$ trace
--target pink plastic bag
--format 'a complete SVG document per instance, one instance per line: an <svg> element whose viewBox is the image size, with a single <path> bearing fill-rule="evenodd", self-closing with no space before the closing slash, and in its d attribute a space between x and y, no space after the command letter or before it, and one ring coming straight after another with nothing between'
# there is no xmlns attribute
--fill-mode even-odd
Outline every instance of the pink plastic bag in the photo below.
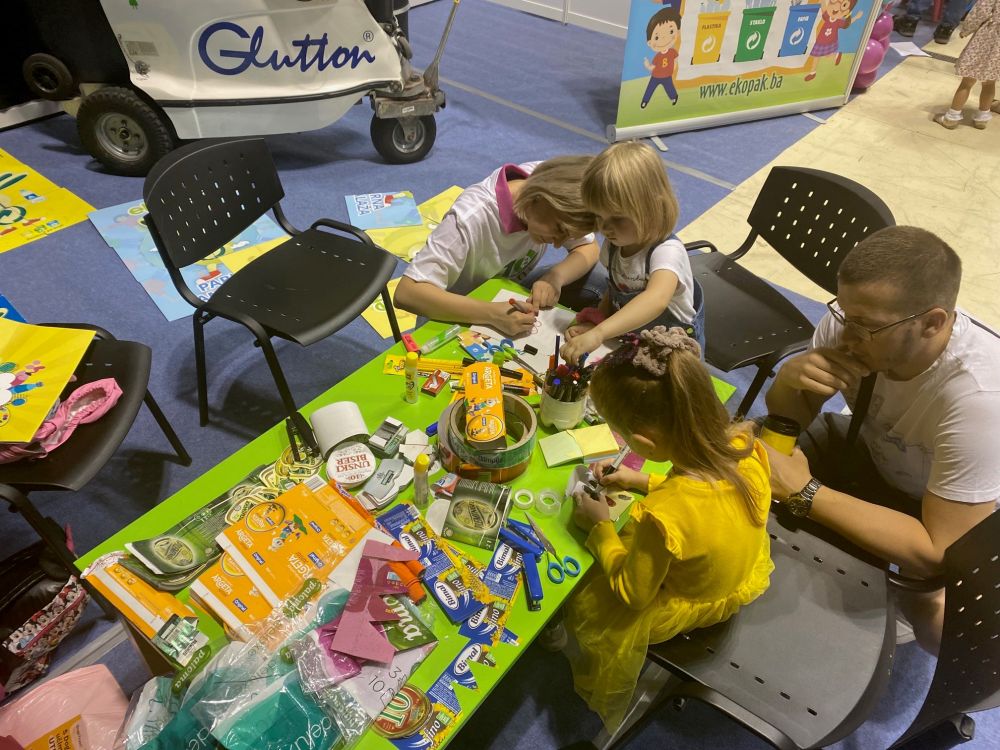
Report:
<svg viewBox="0 0 1000 750"><path fill-rule="evenodd" d="M48 681L0 709L0 736L8 735L25 746L41 738L75 717L81 717L80 727L83 744L81 750L112 750L117 733L124 719L128 702L110 671L104 665L96 665L71 671Z"/></svg>

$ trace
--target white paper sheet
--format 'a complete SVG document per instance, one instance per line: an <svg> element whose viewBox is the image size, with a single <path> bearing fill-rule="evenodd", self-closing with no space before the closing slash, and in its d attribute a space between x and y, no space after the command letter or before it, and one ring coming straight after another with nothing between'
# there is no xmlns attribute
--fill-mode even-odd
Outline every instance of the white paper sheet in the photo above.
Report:
<svg viewBox="0 0 1000 750"><path fill-rule="evenodd" d="M575 315L573 311L560 308L539 311L538 320L532 332L513 339L519 352L518 360L539 375L544 374L548 368L549 357L555 352L555 335L561 336L561 342L565 340L564 332L573 322ZM472 326L470 330L482 334L489 343L498 344L499 340L508 337L490 327L482 326ZM522 293L501 289L491 301L506 301L512 298L523 302L528 298ZM616 342L606 342L589 355L588 364L597 362L612 350L608 343L614 346ZM534 355L523 353L524 345L531 345L539 351Z"/></svg>

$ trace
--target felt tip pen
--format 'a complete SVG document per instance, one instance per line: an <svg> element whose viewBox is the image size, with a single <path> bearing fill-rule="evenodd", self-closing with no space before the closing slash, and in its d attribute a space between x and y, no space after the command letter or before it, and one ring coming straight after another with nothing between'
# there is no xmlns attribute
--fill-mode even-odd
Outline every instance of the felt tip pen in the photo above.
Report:
<svg viewBox="0 0 1000 750"><path fill-rule="evenodd" d="M421 355L425 355L439 348L452 339L457 337L461 330L461 326L456 324L430 339L420 346L418 350Z"/></svg>

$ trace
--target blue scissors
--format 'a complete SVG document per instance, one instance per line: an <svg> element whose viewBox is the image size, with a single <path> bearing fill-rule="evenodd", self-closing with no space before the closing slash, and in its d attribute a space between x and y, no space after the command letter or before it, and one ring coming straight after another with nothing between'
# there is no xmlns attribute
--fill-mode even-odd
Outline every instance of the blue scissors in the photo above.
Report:
<svg viewBox="0 0 1000 750"><path fill-rule="evenodd" d="M575 559L569 556L560 559L554 547L533 519L526 512L525 515L533 533L546 551L547 555L547 576L552 583L558 584L563 582L566 576L577 578L581 571L580 563Z"/></svg>

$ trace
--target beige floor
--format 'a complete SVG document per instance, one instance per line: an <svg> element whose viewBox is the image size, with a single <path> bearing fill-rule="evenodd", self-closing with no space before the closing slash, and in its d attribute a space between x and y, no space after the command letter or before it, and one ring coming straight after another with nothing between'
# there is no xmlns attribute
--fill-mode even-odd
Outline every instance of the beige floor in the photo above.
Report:
<svg viewBox="0 0 1000 750"><path fill-rule="evenodd" d="M886 202L899 224L919 225L940 235L962 256L964 274L959 304L989 325L1000 325L1000 115L983 132L970 126L972 113L977 104L978 86L966 108L966 123L951 132L932 121L933 114L946 108L958 83L953 64L932 58L909 57L882 78L867 93L856 98L750 178L703 215L679 232L687 240L710 239L723 251L735 249L747 234L746 216L772 164L806 166L836 172L866 185ZM781 285L824 303L831 296L800 274L760 240L743 261L750 270ZM956 35L948 46L930 44L927 49L957 57L965 42Z"/></svg>

